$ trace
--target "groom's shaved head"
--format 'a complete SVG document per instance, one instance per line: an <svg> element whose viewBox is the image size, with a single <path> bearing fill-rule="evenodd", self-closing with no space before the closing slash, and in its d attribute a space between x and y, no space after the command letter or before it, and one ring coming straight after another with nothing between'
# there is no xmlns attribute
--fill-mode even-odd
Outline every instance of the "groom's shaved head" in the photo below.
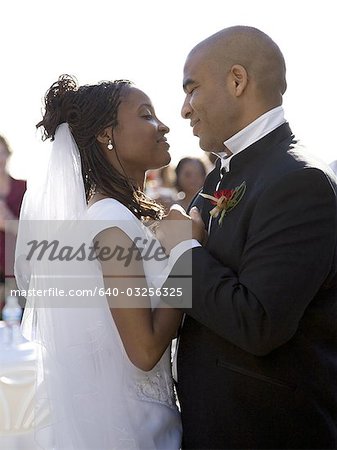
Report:
<svg viewBox="0 0 337 450"><path fill-rule="evenodd" d="M286 89L285 64L283 56L279 48L269 36L255 28L244 26L234 26L220 31L206 39L193 48L187 58L184 68L183 85L186 95L182 110L182 116L190 120L194 135L199 136L199 146L206 151L225 151L224 142L244 128L266 112L281 105L283 95Z"/></svg>
<svg viewBox="0 0 337 450"><path fill-rule="evenodd" d="M197 53L202 54L206 64L210 65L210 69L225 73L235 64L242 65L246 70L250 79L254 81L257 88L263 96L276 95L282 96L286 89L286 83L285 74L286 70L284 58L279 48L273 40L267 35L261 31L255 28L246 26L234 26L221 30L203 41L193 48L189 56L192 56Z"/></svg>

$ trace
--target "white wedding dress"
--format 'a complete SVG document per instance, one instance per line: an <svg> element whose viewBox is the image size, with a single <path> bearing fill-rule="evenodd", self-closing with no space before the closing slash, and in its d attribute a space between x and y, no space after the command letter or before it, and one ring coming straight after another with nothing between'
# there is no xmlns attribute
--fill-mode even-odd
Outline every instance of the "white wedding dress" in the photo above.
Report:
<svg viewBox="0 0 337 450"><path fill-rule="evenodd" d="M77 297L41 297L37 295L28 297L23 319L23 330L25 337L39 344L40 350L35 411L38 419L40 406L44 410L47 406L50 411L48 423L36 424L36 440L40 448L48 450L179 450L182 433L180 415L176 403L171 372L170 346L152 370L147 372L140 370L129 360L114 322L105 296L81 297L79 290ZM160 245L152 234L130 211L119 202L111 198L101 200L89 207L82 221L64 222L64 228L70 224L77 232L78 242L91 242L101 230L111 227L118 227L142 247L155 244L152 251ZM71 276L65 278L66 263L62 261L56 268L50 260L30 261L33 268L29 283L29 289L65 288L67 281L69 287L84 289L90 286L104 293L104 284L100 264L96 258L92 262L87 259L78 264L79 278ZM168 260L144 259L143 265L148 287L153 286L165 269ZM39 233L39 222L31 222L35 233ZM154 309L159 298L151 296L151 304ZM117 247L117 243L111 243L111 248ZM63 238L58 232L58 240ZM43 236L47 230L43 228ZM46 271L50 269L50 277ZM90 302L82 305L85 300Z"/></svg>
<svg viewBox="0 0 337 450"><path fill-rule="evenodd" d="M116 200L104 199L87 208L82 176L80 156L68 125L64 122L57 129L45 170L41 170L41 177L31 179L21 208L15 259L15 276L20 290L27 290L27 299L22 325L24 337L36 343L39 352L35 397L35 437L38 448L49 450L174 450L180 449L181 423L174 396L169 347L152 371L145 372L134 366L129 360L114 322L104 292L104 283L100 264L96 258L63 258L62 250L67 255L71 248L78 249L83 243L90 247L95 236L105 228L117 226L133 240L138 236L140 246L148 238L148 246L155 238L129 210ZM157 261L145 258L143 262L148 286L162 278L167 260ZM41 259L36 251L30 258L31 243L56 243L62 251L55 259L48 251ZM151 303L154 308L159 298L151 297ZM111 243L112 248L119 243Z"/></svg>
<svg viewBox="0 0 337 450"><path fill-rule="evenodd" d="M128 440L131 448L148 450L153 449L174 450L180 448L181 438L181 428L180 415L177 408L172 379L170 347L166 351L160 360L151 371L145 372L139 369L131 363L126 353L117 329L111 316L110 316L112 340L106 343L109 347L107 358L114 352L113 359L118 359L121 376L121 386L116 386L118 398L122 398L124 402L123 410L126 415L124 419L130 434ZM89 208L87 217L93 229L93 235L96 235L106 227L116 226L129 236L132 241L136 242L138 237L139 246L146 254L146 247L153 243L159 248L159 244L151 232L122 204L116 200L109 198L98 201ZM155 284L156 278L161 275L167 263L167 259L162 261L152 258L146 258L143 262L144 271L149 288ZM159 298L152 296L151 301L152 308L156 307ZM117 419L122 423L124 418L120 417ZM111 243L112 248L119 244ZM153 246L151 252L156 251ZM112 392L115 386L111 386Z"/></svg>

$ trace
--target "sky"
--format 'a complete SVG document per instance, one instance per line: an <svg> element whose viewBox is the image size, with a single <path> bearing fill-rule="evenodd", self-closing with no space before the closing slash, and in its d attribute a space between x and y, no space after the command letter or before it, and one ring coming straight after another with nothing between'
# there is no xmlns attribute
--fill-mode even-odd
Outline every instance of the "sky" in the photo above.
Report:
<svg viewBox="0 0 337 450"><path fill-rule="evenodd" d="M126 78L131 80L151 98L159 118L171 128L168 138L171 146L172 163L176 164L182 156L202 156L197 137L193 137L189 122L181 118L180 111L184 96L182 88L182 71L187 54L198 42L225 27L239 24L257 27L271 36L281 49L286 60L288 89L284 97L285 116L297 138L311 152L327 163L337 159L337 146L335 137L337 93L336 85L337 63L337 30L334 12L335 0L306 1L296 0L241 0L237 2L222 0L182 0L178 1L148 0L144 1L86 0L1 0L0 5L0 44L1 52L0 75L0 133L8 138L13 151L9 166L11 175L19 179L38 175L40 162L47 153L34 126L40 119L44 93L60 74L67 73L76 76L80 84L95 83L99 81Z"/></svg>

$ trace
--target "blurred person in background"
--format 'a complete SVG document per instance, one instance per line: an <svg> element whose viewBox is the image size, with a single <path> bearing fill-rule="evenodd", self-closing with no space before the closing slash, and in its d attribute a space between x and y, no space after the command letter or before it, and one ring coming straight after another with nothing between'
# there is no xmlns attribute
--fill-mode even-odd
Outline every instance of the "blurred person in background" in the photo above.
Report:
<svg viewBox="0 0 337 450"><path fill-rule="evenodd" d="M177 191L175 186L175 182L176 178L174 169L170 164L160 169L148 171L147 175L146 184L146 194L150 197L154 199L162 205L167 213L172 205L177 202Z"/></svg>
<svg viewBox="0 0 337 450"><path fill-rule="evenodd" d="M13 274L13 266L14 250L16 231L16 227L14 222L7 222L18 218L23 196L26 189L26 181L14 179L8 172L7 165L11 152L10 146L4 136L0 135L0 314L4 303L5 296L8 290L15 287L14 277L7 278L5 287L5 275L9 276ZM13 253L9 250L12 249Z"/></svg>
<svg viewBox="0 0 337 450"><path fill-rule="evenodd" d="M194 197L202 187L204 183L207 172L206 167L202 160L198 158L186 157L181 159L177 165L175 170L176 174L176 187L178 191L178 202L186 211Z"/></svg>

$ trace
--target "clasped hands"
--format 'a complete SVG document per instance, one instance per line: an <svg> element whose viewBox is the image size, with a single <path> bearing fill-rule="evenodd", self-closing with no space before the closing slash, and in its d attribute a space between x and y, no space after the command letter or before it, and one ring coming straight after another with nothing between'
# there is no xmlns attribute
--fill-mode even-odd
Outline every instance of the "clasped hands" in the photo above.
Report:
<svg viewBox="0 0 337 450"><path fill-rule="evenodd" d="M173 205L168 213L160 222L156 222L155 227L155 234L164 249L166 254L169 255L173 247L174 247L181 242L188 239L195 239L203 245L206 243L207 238L207 234L204 223L198 209L194 206L190 211L190 215L188 215L180 205Z"/></svg>

